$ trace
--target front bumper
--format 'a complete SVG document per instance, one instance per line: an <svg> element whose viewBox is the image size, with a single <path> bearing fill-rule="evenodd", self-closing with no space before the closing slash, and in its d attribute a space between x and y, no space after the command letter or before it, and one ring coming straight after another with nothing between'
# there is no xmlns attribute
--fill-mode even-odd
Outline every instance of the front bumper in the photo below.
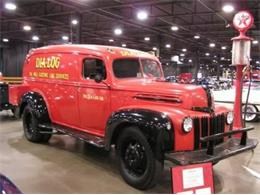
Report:
<svg viewBox="0 0 260 195"><path fill-rule="evenodd" d="M257 146L258 142L256 139L248 139L247 136L247 131L253 130L253 128L243 128L243 129L222 133L201 138L200 142L209 142L208 147L208 148L193 151L173 152L165 153L165 160L168 160L176 164L180 165L184 165L209 162L215 163L221 160L240 153L250 150L252 150ZM239 138L231 138L223 143L218 145L214 145L214 141L219 138L222 137L230 136L234 134L239 134L237 133L242 133L242 135L241 139Z"/></svg>

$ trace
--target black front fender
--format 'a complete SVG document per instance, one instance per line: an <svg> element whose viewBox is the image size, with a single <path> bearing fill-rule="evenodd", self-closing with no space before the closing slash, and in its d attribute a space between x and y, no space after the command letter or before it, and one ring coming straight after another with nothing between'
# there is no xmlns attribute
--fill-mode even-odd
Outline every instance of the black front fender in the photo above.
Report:
<svg viewBox="0 0 260 195"><path fill-rule="evenodd" d="M106 145L106 149L109 150L111 145L116 143L117 138L126 126L136 126L143 132L154 151L159 157L163 151L173 150L173 145L174 147L173 140L174 136L173 125L169 117L163 113L151 110L141 109L124 109L126 110L121 110L112 114L107 123L106 133L105 140Z"/></svg>

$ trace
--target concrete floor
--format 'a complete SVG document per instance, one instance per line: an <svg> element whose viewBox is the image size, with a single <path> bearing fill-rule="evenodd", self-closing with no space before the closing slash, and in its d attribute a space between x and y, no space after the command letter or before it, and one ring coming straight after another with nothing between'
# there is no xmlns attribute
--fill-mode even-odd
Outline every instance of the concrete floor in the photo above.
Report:
<svg viewBox="0 0 260 195"><path fill-rule="evenodd" d="M49 144L33 144L24 139L22 129L22 124L20 120L15 120L8 111L0 112L0 172L7 176L20 188L23 193L124 193L171 193L171 181L170 177L169 166L165 166L164 176L156 187L147 191L139 191L127 185L121 178L115 164L115 157L113 153L110 154L104 151L88 145L69 136L56 135L52 137ZM258 146L253 153L251 152L244 153L222 161L214 166L215 193L260 193L260 179L255 177L241 166L245 165L256 172L260 173L260 146ZM260 122L251 124L255 126L256 131L250 132L249 136L260 140Z"/></svg>

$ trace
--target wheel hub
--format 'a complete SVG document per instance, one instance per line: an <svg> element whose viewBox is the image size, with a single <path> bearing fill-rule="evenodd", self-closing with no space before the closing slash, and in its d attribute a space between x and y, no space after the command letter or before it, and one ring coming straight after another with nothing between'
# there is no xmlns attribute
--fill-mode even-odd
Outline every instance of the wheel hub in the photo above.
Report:
<svg viewBox="0 0 260 195"><path fill-rule="evenodd" d="M145 156L145 152L144 147L140 144L136 142L134 143L133 144L132 142L128 144L125 151L125 158L124 156L125 163L127 167L129 170L130 171L136 174L136 173L141 174L145 171L145 165L146 161Z"/></svg>

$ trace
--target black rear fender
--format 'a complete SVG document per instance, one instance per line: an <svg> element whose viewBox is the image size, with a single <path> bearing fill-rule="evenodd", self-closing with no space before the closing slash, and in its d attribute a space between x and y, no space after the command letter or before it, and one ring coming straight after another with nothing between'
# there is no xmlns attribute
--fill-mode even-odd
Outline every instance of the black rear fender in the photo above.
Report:
<svg viewBox="0 0 260 195"><path fill-rule="evenodd" d="M23 113L24 109L28 104L31 108L33 113L38 120L42 123L46 123L50 121L50 120L46 103L45 103L44 99L39 93L33 92L28 92L22 96L20 103L20 117Z"/></svg>

